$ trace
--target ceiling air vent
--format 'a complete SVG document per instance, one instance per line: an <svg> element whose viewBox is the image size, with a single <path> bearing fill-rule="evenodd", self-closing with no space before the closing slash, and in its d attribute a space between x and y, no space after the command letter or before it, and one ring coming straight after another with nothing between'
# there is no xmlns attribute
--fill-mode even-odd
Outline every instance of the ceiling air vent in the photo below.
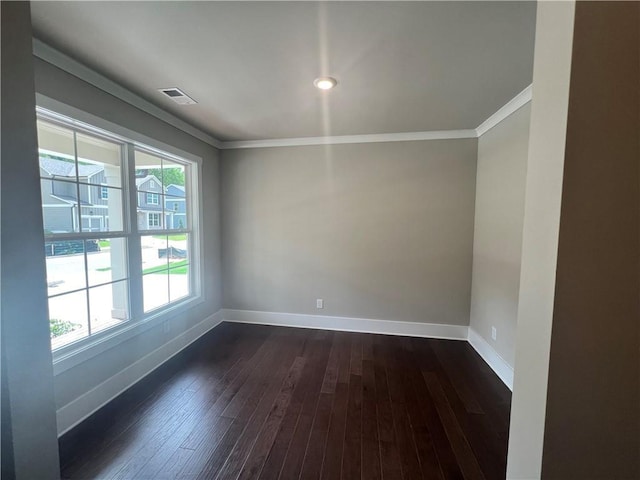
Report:
<svg viewBox="0 0 640 480"><path fill-rule="evenodd" d="M181 105L185 105L196 104L197 102L187 95L182 91L177 88L174 87L170 88L164 88L157 90L175 102Z"/></svg>

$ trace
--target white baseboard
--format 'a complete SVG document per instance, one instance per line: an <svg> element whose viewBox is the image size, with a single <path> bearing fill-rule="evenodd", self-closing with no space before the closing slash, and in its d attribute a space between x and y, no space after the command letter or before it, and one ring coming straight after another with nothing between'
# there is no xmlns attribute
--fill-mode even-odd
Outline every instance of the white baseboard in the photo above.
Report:
<svg viewBox="0 0 640 480"><path fill-rule="evenodd" d="M134 363L80 396L58 410L57 414L58 436L62 435L94 413L113 399L156 369L223 321L222 309L218 311L155 350L146 355Z"/></svg>
<svg viewBox="0 0 640 480"><path fill-rule="evenodd" d="M513 389L513 368L476 332L468 326L358 318L226 309L222 309L171 340L61 408L57 411L58 435L64 434L198 339L223 321L292 327L393 335L445 339L468 341L493 370L509 389Z"/></svg>
<svg viewBox="0 0 640 480"><path fill-rule="evenodd" d="M459 325L399 321L331 316L240 310L223 309L223 321L306 328L381 334L461 340L468 340L468 327Z"/></svg>
<svg viewBox="0 0 640 480"><path fill-rule="evenodd" d="M486 362L510 390L513 391L513 382L514 370L496 351L488 342L473 329L469 327L468 332L468 341L471 345Z"/></svg>

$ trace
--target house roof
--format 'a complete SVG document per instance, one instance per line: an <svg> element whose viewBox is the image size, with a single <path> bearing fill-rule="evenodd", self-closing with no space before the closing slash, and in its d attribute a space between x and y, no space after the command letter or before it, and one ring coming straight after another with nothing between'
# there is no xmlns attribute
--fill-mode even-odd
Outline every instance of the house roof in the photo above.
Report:
<svg viewBox="0 0 640 480"><path fill-rule="evenodd" d="M40 157L40 167L50 175L60 177L75 177L76 173L75 162L44 157ZM81 164L78 167L78 177L88 177L100 172L104 169L101 165Z"/></svg>
<svg viewBox="0 0 640 480"><path fill-rule="evenodd" d="M50 194L50 196L54 198L69 204L71 205L75 205L78 203L76 198L72 196L55 194ZM94 206L91 203L81 199L80 202L81 206Z"/></svg>
<svg viewBox="0 0 640 480"><path fill-rule="evenodd" d="M40 157L40 167L52 176L61 177L75 178L75 163L69 161L61 160L45 157ZM104 170L103 166L88 164L79 164L79 177L89 177ZM161 186L160 180L154 175L147 175L145 176L136 178L136 186L139 187L150 180L155 180ZM165 190L173 187L184 193L186 189L182 186L171 184ZM74 198L69 197L67 200L75 202ZM61 200L66 200L62 196L58 195Z"/></svg>
<svg viewBox="0 0 640 480"><path fill-rule="evenodd" d="M159 179L154 175L148 175L144 177L137 177L136 180L136 186L139 187L143 184L152 179L159 183L160 184L161 183Z"/></svg>
<svg viewBox="0 0 640 480"><path fill-rule="evenodd" d="M165 188L165 192L169 195L175 197L184 197L185 195L185 187L183 186L178 185L174 184L170 184ZM171 192L171 189L175 189L179 192Z"/></svg>

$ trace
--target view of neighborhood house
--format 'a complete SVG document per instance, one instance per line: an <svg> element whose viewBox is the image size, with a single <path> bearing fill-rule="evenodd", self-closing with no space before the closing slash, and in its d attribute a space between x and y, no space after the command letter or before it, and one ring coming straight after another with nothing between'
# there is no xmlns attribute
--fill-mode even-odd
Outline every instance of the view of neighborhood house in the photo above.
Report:
<svg viewBox="0 0 640 480"><path fill-rule="evenodd" d="M123 179L127 173L123 159L124 148L121 143L39 119L38 128L42 204L45 235L45 247L52 347L56 348L120 324L132 317L129 294L130 278L127 256L128 230L125 223L126 194L123 188ZM185 165L136 149L135 156L135 172L137 201L135 218L140 236L143 283L143 311L148 312L188 295L189 289L187 194Z"/></svg>
<svg viewBox="0 0 640 480"><path fill-rule="evenodd" d="M45 231L49 233L66 233L79 231L78 222L80 222L81 230L93 232L109 231L109 219L114 217L121 218L122 212L109 210L109 201L110 195L122 196L120 190L109 187L107 183L104 166L92 164L78 164L77 178L82 187L77 188L75 162L72 160L46 155L40 157L40 169ZM182 184L163 185L161 180L153 174L146 174L147 170L141 170L136 180L138 191L138 228L142 230L175 229L186 229L186 203L183 170L178 173L178 180L181 176ZM76 212L80 207L80 221Z"/></svg>

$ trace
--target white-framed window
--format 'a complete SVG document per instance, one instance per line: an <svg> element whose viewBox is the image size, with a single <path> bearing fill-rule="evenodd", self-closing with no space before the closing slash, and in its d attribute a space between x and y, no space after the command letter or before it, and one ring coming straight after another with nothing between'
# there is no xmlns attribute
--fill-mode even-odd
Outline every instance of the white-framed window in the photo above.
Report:
<svg viewBox="0 0 640 480"><path fill-rule="evenodd" d="M139 135L68 107L72 112L96 121L96 126L38 106L37 117L41 183L51 338L55 359L86 352L89 345L112 342L152 322L159 322L169 314L201 299L199 211L199 183L200 159L172 147L142 142ZM162 180L164 170L174 181L177 175L188 193L186 219L179 229L166 230L162 220L166 214L160 194L154 193L159 212L144 212L137 189L140 165ZM91 188L100 190L99 198L108 200L107 204L92 204ZM101 122L114 130L100 129ZM91 184L93 178L101 179L99 184Z"/></svg>
<svg viewBox="0 0 640 480"><path fill-rule="evenodd" d="M149 183L150 188L155 189L156 187L155 181L154 180L150 180Z"/></svg>
<svg viewBox="0 0 640 480"><path fill-rule="evenodd" d="M160 227L161 225L161 214L159 213L148 213L148 227Z"/></svg>
<svg viewBox="0 0 640 480"><path fill-rule="evenodd" d="M191 247L195 231L192 224L194 220L187 214L186 221L172 223L169 219L173 214L171 204L164 192L156 195L158 205L162 205L162 212L148 212L147 233L141 232L140 241L143 270L144 311L149 312L189 295L190 287L189 280L193 266ZM177 185L184 189L188 212L192 210L194 179L192 172L194 166L167 156L136 147L134 155L136 178L140 179L138 185L141 190L153 180L147 181L150 174L161 183L163 192L168 185ZM147 204L149 192L147 192Z"/></svg>
<svg viewBox="0 0 640 480"><path fill-rule="evenodd" d="M146 203L150 205L159 205L159 195L156 193L146 193ZM154 181L150 181L150 186L152 182Z"/></svg>

